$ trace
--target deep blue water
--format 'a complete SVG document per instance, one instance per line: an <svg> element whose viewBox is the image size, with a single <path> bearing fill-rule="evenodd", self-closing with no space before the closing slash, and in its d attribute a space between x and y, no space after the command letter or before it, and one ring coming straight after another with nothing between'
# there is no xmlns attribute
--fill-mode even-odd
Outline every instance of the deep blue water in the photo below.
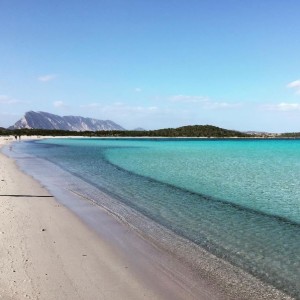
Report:
<svg viewBox="0 0 300 300"><path fill-rule="evenodd" d="M224 140L120 139L51 139L16 145L16 149L47 159L86 181L179 235L197 244L221 258L299 299L300 296L300 140Z"/></svg>

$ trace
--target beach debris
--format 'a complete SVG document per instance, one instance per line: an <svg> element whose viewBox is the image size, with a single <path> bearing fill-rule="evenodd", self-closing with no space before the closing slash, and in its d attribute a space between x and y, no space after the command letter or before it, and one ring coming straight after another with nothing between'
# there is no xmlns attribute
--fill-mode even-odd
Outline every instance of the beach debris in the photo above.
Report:
<svg viewBox="0 0 300 300"><path fill-rule="evenodd" d="M88 256L86 254L82 254L82 256Z"/></svg>
<svg viewBox="0 0 300 300"><path fill-rule="evenodd" d="M44 228L40 231L46 231L46 229Z"/></svg>

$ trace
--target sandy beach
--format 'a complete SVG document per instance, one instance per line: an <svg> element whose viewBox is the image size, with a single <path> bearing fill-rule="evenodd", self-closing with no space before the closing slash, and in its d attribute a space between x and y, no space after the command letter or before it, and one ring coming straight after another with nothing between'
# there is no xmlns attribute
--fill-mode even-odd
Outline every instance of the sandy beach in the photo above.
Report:
<svg viewBox="0 0 300 300"><path fill-rule="evenodd" d="M0 298L5 299L119 299L121 294L123 299L152 299L161 298L157 294L141 284L131 273L127 266L113 253L110 248L63 206L59 205L49 193L33 180L19 171L11 160L0 154L0 169L1 217L0 221L1 239Z"/></svg>
<svg viewBox="0 0 300 300"><path fill-rule="evenodd" d="M193 291L187 287L177 278L158 264L148 261L146 257L135 256L134 251L127 245L127 252L133 251L133 257L127 258L121 253L120 249L116 249L89 227L73 213L56 200L50 193L31 177L21 172L15 164L13 160L0 153L0 239L1 243L0 254L0 299L7 299L212 299L212 295L206 290L201 291L201 285ZM1 137L0 142L1 147L14 139ZM105 220L111 216L104 216L103 223L110 225L111 220ZM127 244L126 238L119 243Z"/></svg>
<svg viewBox="0 0 300 300"><path fill-rule="evenodd" d="M191 244L186 257L186 240L178 237L158 225L151 227L146 218L141 219L138 213L124 214L125 206L115 206L114 200L97 189L96 193L103 196L103 201L98 205L68 186L68 179L71 175L60 168L38 159L32 164L24 157L18 158L14 138L0 137L0 239L1 243L0 254L0 299L173 299L195 299L199 300L230 299L292 299L287 295L254 278L249 274L216 257L203 249ZM165 238L158 243L155 238L157 234ZM1 148L11 143L4 154ZM92 193L95 188L90 185L87 190ZM76 185L83 185L77 177ZM23 137L22 140L35 138ZM10 154L17 160L9 158ZM50 169L50 173L43 170Z"/></svg>

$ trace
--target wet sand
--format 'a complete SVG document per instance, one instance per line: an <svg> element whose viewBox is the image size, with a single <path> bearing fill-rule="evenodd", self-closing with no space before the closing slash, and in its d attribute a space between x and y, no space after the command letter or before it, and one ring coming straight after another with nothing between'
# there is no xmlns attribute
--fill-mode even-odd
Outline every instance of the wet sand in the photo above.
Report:
<svg viewBox="0 0 300 300"><path fill-rule="evenodd" d="M99 207L94 207L90 216L97 210L97 216L101 218L96 222L106 228L102 235L94 230L58 201L43 187L31 177L23 173L18 169L13 160L0 153L0 239L1 243L0 252L0 298L5 299L217 299L210 290L200 286L188 286L184 277L184 270L176 270L176 263L172 264L175 269L166 269L152 256L147 256L149 245L137 236L133 237L131 230L124 228L120 230L121 225ZM113 238L123 247L118 248L110 242L112 233L117 235ZM0 147L12 140L0 137Z"/></svg>
<svg viewBox="0 0 300 300"><path fill-rule="evenodd" d="M47 175L43 176L43 169L48 166L38 163L39 176L34 179L20 171L13 160L2 154L0 148L0 235L2 246L0 250L0 299L154 299L291 299L290 297L266 285L227 263L196 247L191 251L187 264L185 248L187 241L179 239L176 243L176 238L170 231L169 238L158 246L150 233L144 230L145 236L135 227L135 220L127 222L114 213L110 214L109 206L93 205L90 201L63 187L62 178L68 175L60 174L59 168L53 172L57 178L54 188L48 183ZM0 146L11 141L0 137ZM143 226L149 228L147 222ZM136 214L133 219L138 219ZM159 228L155 234L159 234Z"/></svg>

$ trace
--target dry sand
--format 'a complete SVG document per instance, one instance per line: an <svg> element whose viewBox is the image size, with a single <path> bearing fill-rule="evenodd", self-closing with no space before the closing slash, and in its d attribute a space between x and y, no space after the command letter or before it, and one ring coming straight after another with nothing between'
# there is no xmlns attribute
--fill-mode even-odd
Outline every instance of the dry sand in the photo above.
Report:
<svg viewBox="0 0 300 300"><path fill-rule="evenodd" d="M205 260L200 272L201 278L188 267L165 251L156 247L122 224L98 206L91 206L85 199L80 199L75 195L66 201L58 195L56 199L34 179L20 171L13 160L1 153L1 147L13 141L13 137L0 137L0 299L73 299L125 299L185 299L209 300L222 299L292 299L286 295L257 281L253 284L251 276L234 272L233 281L226 277L224 265L209 265L205 269ZM218 277L205 276L202 274L213 274ZM207 255L198 258L202 261ZM216 273L214 266L219 266ZM72 206L67 202L71 200Z"/></svg>
<svg viewBox="0 0 300 300"><path fill-rule="evenodd" d="M69 210L58 202L49 192L33 179L19 170L12 159L6 157L1 151L2 146L14 140L14 138L0 137L0 284L0 299L131 299L213 299L203 290L203 297L193 295L180 282L176 281L168 271L151 266L150 278L141 276L144 270L140 268L138 272L134 272L135 267L133 265L134 257L126 261L118 249L115 249Z"/></svg>
<svg viewBox="0 0 300 300"><path fill-rule="evenodd" d="M0 298L5 299L119 299L156 299L160 296L143 285L133 275L121 259L116 256L110 247L103 242L77 218L63 206L59 205L53 197L33 179L19 171L12 160L0 153L0 239L1 243L0 254ZM2 138L1 144L6 141Z"/></svg>

